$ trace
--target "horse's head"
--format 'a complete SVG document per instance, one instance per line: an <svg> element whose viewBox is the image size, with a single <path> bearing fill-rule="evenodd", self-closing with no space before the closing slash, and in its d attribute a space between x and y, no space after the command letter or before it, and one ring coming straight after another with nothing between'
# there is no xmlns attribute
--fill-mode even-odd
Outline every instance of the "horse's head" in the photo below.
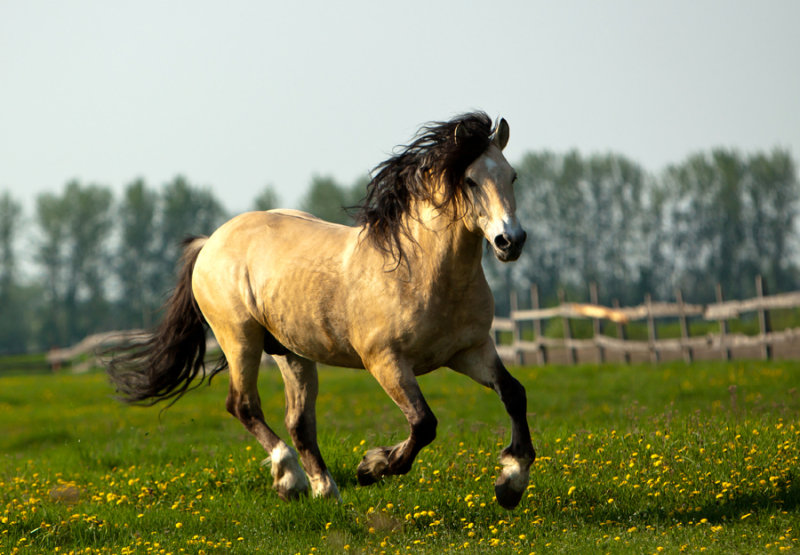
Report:
<svg viewBox="0 0 800 555"><path fill-rule="evenodd" d="M513 185L517 175L502 153L509 139L509 126L505 120L501 119L485 152L469 165L464 173L464 190L469 200L464 218L465 224L470 231L484 236L491 245L497 258L504 262L513 261L519 258L527 235L516 217L516 204ZM460 131L456 128L456 141Z"/></svg>
<svg viewBox="0 0 800 555"><path fill-rule="evenodd" d="M482 111L462 115L446 122L434 122L422 128L412 143L403 147L400 152L376 167L357 218L377 248L390 255L399 264L405 257L402 238L411 234L407 218L415 219L420 205L465 224L469 231L488 240L500 261L514 261L520 256L527 235L517 220L513 184L516 174L501 152L509 139L509 126L503 118L492 130L492 120Z"/></svg>

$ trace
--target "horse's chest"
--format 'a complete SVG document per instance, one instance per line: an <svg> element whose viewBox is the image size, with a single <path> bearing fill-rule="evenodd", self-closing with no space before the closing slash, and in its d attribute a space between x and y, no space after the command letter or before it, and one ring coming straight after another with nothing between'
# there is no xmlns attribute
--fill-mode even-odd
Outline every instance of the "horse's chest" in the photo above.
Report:
<svg viewBox="0 0 800 555"><path fill-rule="evenodd" d="M438 367L444 365L458 352L484 341L490 329L492 317L490 312L467 303L420 308L412 319L414 325L408 328L404 343L408 354L418 359L421 367Z"/></svg>

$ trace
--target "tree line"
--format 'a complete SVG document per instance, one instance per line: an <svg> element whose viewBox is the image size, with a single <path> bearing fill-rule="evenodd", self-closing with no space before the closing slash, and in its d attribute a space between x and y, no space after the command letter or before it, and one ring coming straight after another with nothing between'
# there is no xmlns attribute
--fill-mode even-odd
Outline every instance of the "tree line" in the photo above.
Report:
<svg viewBox="0 0 800 555"><path fill-rule="evenodd" d="M693 155L655 176L625 156L614 154L584 156L579 153L528 152L516 165L518 216L529 234L524 254L516 264L504 265L486 255L485 264L501 313L508 310L508 290L515 288L523 299L531 283L536 283L544 302L555 299L559 289L565 289L571 298L585 298L588 283L598 283L602 303L638 304L647 292L658 298L672 298L676 287L695 303L713 300L717 282L731 299L753 296L753 276L761 274L772 292L798 289L796 214L800 195L795 162L785 149L749 154L720 149ZM157 189L138 179L127 185L119 199L106 186L70 181L61 192L39 195L32 215L23 214L21 206L7 191L0 198L0 353L39 351L75 343L90 333L114 329L147 328L154 323L173 283L183 237L209 233L231 216L210 188L193 184L180 176ZM365 191L367 175L352 184L341 184L330 177L314 177L299 207L330 221L352 224L347 207L357 205ZM268 186L254 196L252 208L262 210L282 205L273 187Z"/></svg>

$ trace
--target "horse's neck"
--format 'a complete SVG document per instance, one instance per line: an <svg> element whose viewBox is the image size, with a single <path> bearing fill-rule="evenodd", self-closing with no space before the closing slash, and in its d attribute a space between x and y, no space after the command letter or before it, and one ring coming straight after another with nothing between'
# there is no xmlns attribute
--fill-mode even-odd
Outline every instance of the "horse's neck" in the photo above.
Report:
<svg viewBox="0 0 800 555"><path fill-rule="evenodd" d="M405 248L409 260L412 280L421 286L440 287L454 293L458 293L473 284L482 272L481 262L482 246L482 238L468 231L462 222L453 214L446 210L442 211L426 204L417 206L413 217L409 217L407 224L413 239Z"/></svg>

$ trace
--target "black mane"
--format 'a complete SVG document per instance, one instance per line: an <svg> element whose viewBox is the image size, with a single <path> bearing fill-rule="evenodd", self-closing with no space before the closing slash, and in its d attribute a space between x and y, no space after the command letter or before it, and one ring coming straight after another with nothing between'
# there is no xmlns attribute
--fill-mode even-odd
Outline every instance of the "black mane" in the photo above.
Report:
<svg viewBox="0 0 800 555"><path fill-rule="evenodd" d="M380 250L387 254L399 265L405 257L400 240L402 235L409 236L404 217L409 213L413 200L426 200L435 201L438 209L446 208L465 197L464 171L489 147L492 133L492 121L484 112L473 112L460 115L447 122L432 122L422 127L411 144L404 146L402 151L375 167L364 198L355 216L358 224L363 226L368 239ZM430 177L441 179L443 186L443 197L436 203L429 187Z"/></svg>

